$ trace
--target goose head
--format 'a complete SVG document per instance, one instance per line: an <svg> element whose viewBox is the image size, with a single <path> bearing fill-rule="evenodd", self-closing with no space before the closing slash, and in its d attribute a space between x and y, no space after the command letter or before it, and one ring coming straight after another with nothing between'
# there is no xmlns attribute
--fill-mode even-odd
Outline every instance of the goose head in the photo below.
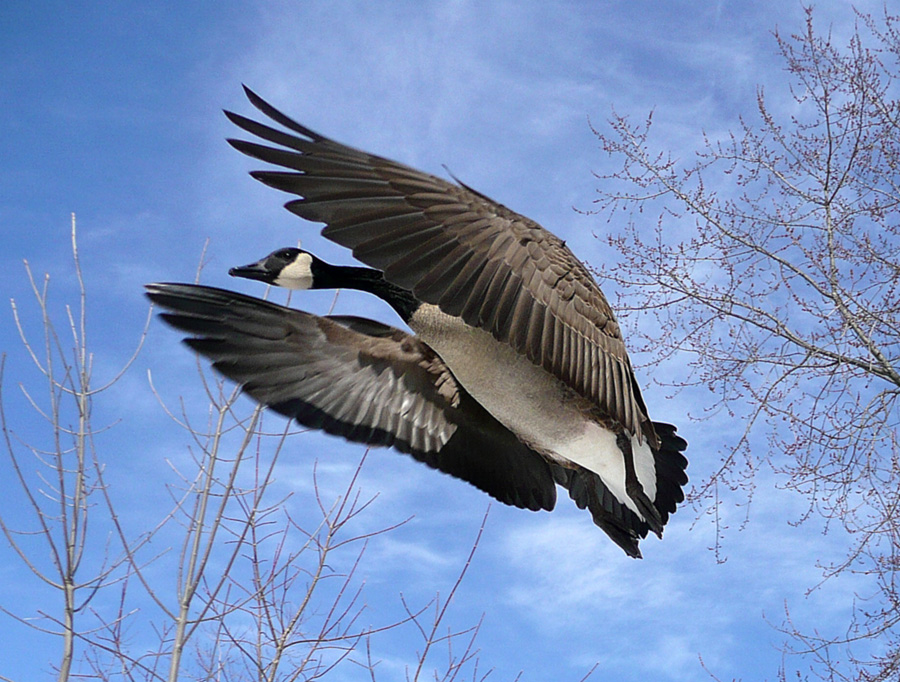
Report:
<svg viewBox="0 0 900 682"><path fill-rule="evenodd" d="M326 287L321 286L323 277L327 278L329 265L312 254L297 247L287 247L275 250L263 258L251 264L231 268L228 274L232 276L261 281L267 284L289 289L301 290Z"/></svg>
<svg viewBox="0 0 900 682"><path fill-rule="evenodd" d="M295 247L284 247L274 251L258 261L244 266L234 267L229 270L230 275L264 282L270 285L296 290L317 289L354 289L374 294L392 306L404 321L408 321L421 304L411 292L385 280L382 272L373 268L335 265L326 262L309 252Z"/></svg>

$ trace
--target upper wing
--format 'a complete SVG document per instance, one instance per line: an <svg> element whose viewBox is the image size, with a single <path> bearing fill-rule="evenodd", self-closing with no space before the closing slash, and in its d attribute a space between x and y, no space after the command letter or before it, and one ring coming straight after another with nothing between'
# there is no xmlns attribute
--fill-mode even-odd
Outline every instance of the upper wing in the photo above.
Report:
<svg viewBox="0 0 900 682"><path fill-rule="evenodd" d="M534 510L554 508L556 496L554 480L547 463L486 412L457 383L442 361L428 346L408 334L373 321L356 318L324 318L221 289L186 284L154 284L147 287L150 299L170 311L162 314L164 321L192 335L185 343L213 361L213 366L256 400L304 425L366 444L392 446L441 471L463 479L505 503Z"/></svg>
<svg viewBox="0 0 900 682"><path fill-rule="evenodd" d="M660 445L636 382L614 314L591 276L562 240L535 223L471 189L332 141L298 124L245 88L250 101L264 114L300 136L286 133L227 111L226 116L245 131L284 148L276 148L240 140L228 140L239 151L290 171L254 171L252 176L273 187L303 197L285 206L305 219L327 223L322 235L351 249L358 260L383 271L386 279L413 292L419 300L437 305L448 314L461 317L469 324L489 330L497 339L511 345L601 407L634 434L647 437L654 448Z"/></svg>

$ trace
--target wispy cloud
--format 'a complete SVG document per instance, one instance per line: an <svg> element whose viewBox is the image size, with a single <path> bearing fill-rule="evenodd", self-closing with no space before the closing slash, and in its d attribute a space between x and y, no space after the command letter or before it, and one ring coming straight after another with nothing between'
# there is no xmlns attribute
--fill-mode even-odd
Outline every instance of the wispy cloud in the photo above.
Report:
<svg viewBox="0 0 900 682"><path fill-rule="evenodd" d="M611 252L593 237L617 228L569 210L590 207L597 181L590 173L609 170L586 123L601 124L612 108L639 119L655 108L657 143L686 158L707 130L715 136L752 109L756 86L783 79L770 30L801 31L802 5L787 3L703 3L691 9L664 3L405 2L382 4L339 0L329 3L281 2L217 6L215 11L121 9L114 22L91 14L16 20L0 52L17 94L0 114L10 135L0 142L0 155L9 160L0 188L4 265L0 278L6 296L27 294L18 259L28 256L40 271L69 273L68 212L78 210L89 286L96 291L97 378L113 371L147 312L139 285L151 280L192 280L204 240L212 237L204 282L260 293L261 287L229 280L226 269L303 238L304 244L332 260L349 263L350 256L279 207L286 197L248 178L246 171L259 166L228 147L223 138L236 134L219 109L253 114L238 85L243 81L287 113L322 133L442 175L444 163L463 180L556 231L587 261L601 269ZM817 559L839 556L840 538L786 523L802 516L796 497L775 489L777 480L762 476L744 531L745 510L728 496L723 507L727 563L715 564L713 528L686 508L676 513L663 541L645 540L643 562L627 560L562 492L556 512L536 514L494 505L472 569L458 597L461 617L487 612L481 648L501 672L526 668L526 679L557 679L559 670L584 670L599 659L608 679L707 679L697 655L723 677L773 678L781 637L762 618L779 623L786 599L796 617L826 627L844 617L858 585L842 580L805 597L804 589L818 581ZM399 532L371 545L371 582L387 588L373 603L410 588L423 596L456 575L480 524L488 497L389 450L372 451L360 479L364 494L379 494L362 529L414 519ZM99 440L124 503L136 481L163 486L152 502L165 502L165 458L188 458L182 435L163 431L166 420L146 391L144 369L151 367L163 395L201 411L204 396L192 378L194 360L163 325L153 324L148 348L111 405L97 401L104 422L125 407L127 420ZM291 435L279 460L276 491L297 493L287 508L298 515L309 512L313 461L324 489L336 496L352 474L363 449L318 434ZM646 395L655 418L671 419L690 442L691 478L701 480L742 426L723 417L695 426L685 419L685 401L667 401L665 389ZM341 295L339 309L398 323L392 312L361 297ZM822 24L845 36L854 19L843 2L817 9ZM294 297L292 305L325 313L333 299L309 293ZM0 339L13 348L17 337L6 313ZM135 524L146 511L139 502L123 512ZM7 380L18 381L25 365L9 364ZM21 73L47 77L30 86ZM879 12L875 0L856 4ZM121 26L143 28L126 36ZM4 565L7 585L17 582ZM266 417L273 430L283 422Z"/></svg>

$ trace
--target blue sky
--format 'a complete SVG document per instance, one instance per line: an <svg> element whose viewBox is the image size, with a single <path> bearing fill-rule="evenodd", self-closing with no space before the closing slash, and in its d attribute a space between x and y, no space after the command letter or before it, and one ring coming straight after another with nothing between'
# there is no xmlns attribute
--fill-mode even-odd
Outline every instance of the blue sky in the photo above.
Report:
<svg viewBox="0 0 900 682"><path fill-rule="evenodd" d="M656 144L687 157L706 131L714 137L736 127L739 115L753 115L757 85L765 86L770 103L786 95L772 31L802 31L803 10L800 2L495 2L27 3L14 0L0 6L0 293L25 307L30 294L21 261L50 276L55 313L77 299L69 246L69 214L77 213L82 264L89 296L96 383L104 383L129 356L148 312L140 285L153 281L192 281L206 239L210 240L203 282L261 295L254 283L229 279L226 270L298 241L328 260L349 263L349 255L281 208L284 197L252 180L246 171L259 167L223 142L237 133L220 112L224 108L252 116L241 82L305 125L340 140L441 175L445 164L455 176L561 235L582 259L600 271L616 257L601 237L618 226L572 210L592 208L598 174L613 170L591 131L613 111L641 118L654 109ZM673 517L664 539L643 542L644 561L629 560L565 498L552 514L534 514L492 505L484 536L453 612L457 627L485 618L479 641L483 668L497 669L491 679L577 679L599 662L598 679L706 680L703 664L720 679L775 679L786 603L796 623L827 632L845 625L857 585L834 581L805 596L820 577L817 560L838 557L842 539L788 523L802 516L803 504L763 473L749 513L738 498L724 501L726 563L716 563L713 524L687 507ZM397 593L427 595L452 584L488 504L487 496L386 451L372 451L364 471L363 490L380 494L373 508L374 523L414 520L370 547L366 578L371 609L397 609ZM167 460L186 461L187 439L169 423L147 385L148 369L165 400L203 400L191 357L171 330L154 321L146 348L115 391L97 398L95 418L117 425L96 441L123 514L135 528L157 521L166 509ZM351 471L363 450L314 433L291 436L279 463L279 486L308 492L314 459L328 484ZM664 390L648 389L645 396L653 419L676 423L689 442L690 477L697 482L714 469L738 426L727 421L691 423L686 399L668 400ZM0 676L36 680L56 651L54 642L1 617ZM38 419L21 407L16 383L35 381L7 309L0 309L0 349L9 354L3 393L17 432L38 441L47 438ZM7 546L0 544L0 603L24 615L46 603ZM849 2L822 2L816 6L817 23L841 40L854 26ZM387 307L360 295L341 294L337 310L396 322ZM417 644L398 635L381 652L388 672ZM293 298L293 305L323 314L334 301L329 293L309 292ZM6 493L0 511L15 521L22 505ZM0 469L5 491L12 473L4 459ZM860 2L862 11L877 11L878 3ZM677 360L664 369L677 377ZM47 659L22 653L45 650ZM805 664L789 657L787 669Z"/></svg>

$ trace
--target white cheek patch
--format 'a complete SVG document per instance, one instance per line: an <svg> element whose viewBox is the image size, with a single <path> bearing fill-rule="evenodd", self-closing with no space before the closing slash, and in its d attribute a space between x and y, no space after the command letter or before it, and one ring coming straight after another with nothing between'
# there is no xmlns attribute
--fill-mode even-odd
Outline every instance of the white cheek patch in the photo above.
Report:
<svg viewBox="0 0 900 682"><path fill-rule="evenodd" d="M313 276L311 268L312 260L312 255L305 253L301 253L295 260L282 269L281 273L273 282L274 285L281 287L290 289L303 290L311 288L313 281Z"/></svg>

